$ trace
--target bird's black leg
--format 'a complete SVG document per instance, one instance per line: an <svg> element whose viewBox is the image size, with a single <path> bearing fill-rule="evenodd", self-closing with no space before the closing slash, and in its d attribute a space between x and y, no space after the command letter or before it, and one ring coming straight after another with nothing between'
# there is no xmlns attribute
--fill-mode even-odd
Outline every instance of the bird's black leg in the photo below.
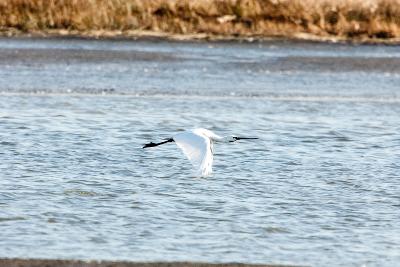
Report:
<svg viewBox="0 0 400 267"><path fill-rule="evenodd" d="M154 147L157 146L170 142L174 142L175 141L171 138L170 138L165 141L159 143L155 143L151 142L144 145L142 148Z"/></svg>

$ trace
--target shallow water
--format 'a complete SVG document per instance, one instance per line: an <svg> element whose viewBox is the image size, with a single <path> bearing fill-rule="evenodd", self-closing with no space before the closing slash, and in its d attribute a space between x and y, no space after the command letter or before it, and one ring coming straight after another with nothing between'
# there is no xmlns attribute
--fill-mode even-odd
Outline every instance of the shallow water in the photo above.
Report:
<svg viewBox="0 0 400 267"><path fill-rule="evenodd" d="M0 39L0 244L0 257L24 257L171 261L182 260L216 262L281 263L324 266L396 266L400 260L400 136L400 48L395 46L361 46L274 42L258 44L210 43L182 43L117 41ZM199 126L208 128L221 135L258 136L259 140L215 145L214 175L206 178L194 178L189 163L173 143L149 150L140 149L143 143L160 140L182 130Z"/></svg>

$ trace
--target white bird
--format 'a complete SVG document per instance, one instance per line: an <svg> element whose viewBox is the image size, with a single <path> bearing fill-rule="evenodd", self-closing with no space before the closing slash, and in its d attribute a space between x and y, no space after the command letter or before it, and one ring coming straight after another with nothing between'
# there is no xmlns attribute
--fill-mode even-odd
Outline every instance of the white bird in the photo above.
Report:
<svg viewBox="0 0 400 267"><path fill-rule="evenodd" d="M216 134L209 130L202 128L198 128L196 129L190 130L179 133L175 135L171 138L169 138L164 141L159 143L155 143L151 142L143 146L143 148L153 147L161 145L167 143L171 142L175 142L177 145L183 152L190 161L195 169L196 175L199 176L207 176L212 173L213 155L213 142L234 142L238 140L245 139L259 139L252 137L244 137L228 136L222 137Z"/></svg>

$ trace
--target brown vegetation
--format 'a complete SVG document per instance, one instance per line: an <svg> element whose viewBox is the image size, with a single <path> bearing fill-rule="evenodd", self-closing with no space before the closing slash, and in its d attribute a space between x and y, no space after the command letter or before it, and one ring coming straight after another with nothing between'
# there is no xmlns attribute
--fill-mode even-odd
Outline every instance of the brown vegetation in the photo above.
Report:
<svg viewBox="0 0 400 267"><path fill-rule="evenodd" d="M149 33L189 35L201 36L246 37L272 37L276 36L301 38L303 36L323 38L333 38L347 40L400 39L400 0L240 0L107 0L1 0L0 5L0 32L10 35L21 33L48 33L104 36L111 35L134 36L144 32Z"/></svg>

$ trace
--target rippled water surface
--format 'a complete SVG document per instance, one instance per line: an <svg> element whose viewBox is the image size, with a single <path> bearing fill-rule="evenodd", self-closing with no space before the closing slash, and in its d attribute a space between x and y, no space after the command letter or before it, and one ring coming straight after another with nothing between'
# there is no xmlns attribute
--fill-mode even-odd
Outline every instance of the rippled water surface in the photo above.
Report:
<svg viewBox="0 0 400 267"><path fill-rule="evenodd" d="M398 266L400 259L400 48L395 46L362 46L275 42L256 44L212 43L179 43L131 41L0 39L0 257L24 257L132 260L136 261L181 260L219 262L280 263L322 266ZM206 127L221 135L258 136L259 140L215 145L214 175L206 178L193 178L190 165L174 143L147 150L140 149L143 143L160 140L186 128Z"/></svg>

